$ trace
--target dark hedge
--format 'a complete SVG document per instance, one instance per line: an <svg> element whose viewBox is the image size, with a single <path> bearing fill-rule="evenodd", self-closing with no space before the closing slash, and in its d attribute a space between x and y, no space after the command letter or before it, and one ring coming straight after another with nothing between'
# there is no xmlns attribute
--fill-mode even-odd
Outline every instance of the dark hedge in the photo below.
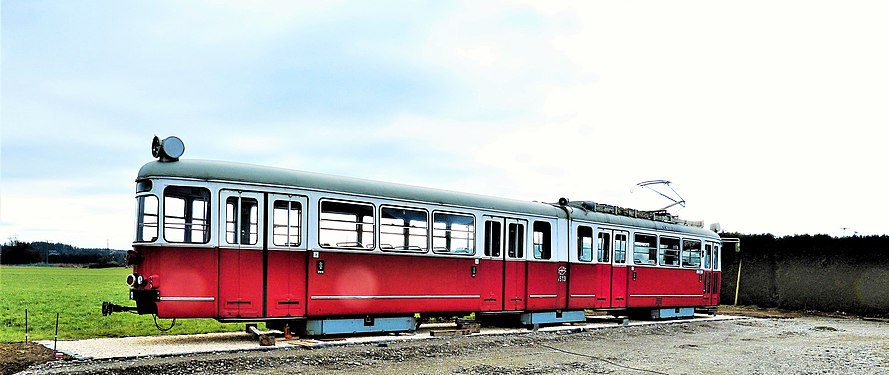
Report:
<svg viewBox="0 0 889 375"><path fill-rule="evenodd" d="M738 304L801 310L815 310L829 312L843 312L868 315L889 315L889 236L858 236L837 238L824 235L798 235L777 238L770 234L747 235L734 233L724 233L722 237L738 237L741 241L741 252L735 252L729 244L723 254L723 274L721 298L724 304L734 303L739 261L741 264L740 283Z"/></svg>

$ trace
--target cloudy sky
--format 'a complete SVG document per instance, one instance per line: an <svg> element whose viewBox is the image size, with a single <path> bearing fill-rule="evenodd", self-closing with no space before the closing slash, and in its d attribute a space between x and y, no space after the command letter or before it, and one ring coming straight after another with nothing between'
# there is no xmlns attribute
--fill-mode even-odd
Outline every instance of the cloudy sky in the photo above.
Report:
<svg viewBox="0 0 889 375"><path fill-rule="evenodd" d="M529 200L556 201L560 196L653 210L669 204L652 192L633 188L641 180L666 179L689 202L675 213L688 219L720 222L725 230L756 233L886 234L889 230L886 139L889 132L889 7L884 1L815 2L811 1L633 1L609 2L459 1L395 2L55 1L2 0L2 132L0 180L0 240L55 241L86 247L128 248L133 237L135 176L141 164L150 161L151 137L177 135L186 142L185 158L230 160Z"/></svg>

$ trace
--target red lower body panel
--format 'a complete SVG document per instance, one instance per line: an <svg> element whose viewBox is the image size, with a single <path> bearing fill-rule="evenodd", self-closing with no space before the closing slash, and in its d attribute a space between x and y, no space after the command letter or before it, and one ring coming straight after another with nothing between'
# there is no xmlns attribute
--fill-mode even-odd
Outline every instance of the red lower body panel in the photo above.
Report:
<svg viewBox="0 0 889 375"><path fill-rule="evenodd" d="M606 308L610 308L611 290L612 285L611 278L611 264L590 264L576 263L571 265L569 305L569 309L583 309Z"/></svg>
<svg viewBox="0 0 889 375"><path fill-rule="evenodd" d="M142 247L137 249L144 260L134 267L134 272L145 277L146 283L143 288L158 290L160 299L157 303L158 317L165 318L213 318L217 316L217 266L218 266L216 249L198 248L172 248Z"/></svg>
<svg viewBox="0 0 889 375"><path fill-rule="evenodd" d="M701 306L704 295L703 273L696 269L666 268L631 266L629 271L630 275L628 290L628 307L686 307Z"/></svg>
<svg viewBox="0 0 889 375"><path fill-rule="evenodd" d="M433 312L465 312L480 311L483 288L478 282L481 273L487 269L477 266L474 258L435 257L327 252L319 252L319 256L309 258L307 316L395 314ZM323 261L323 271L319 271L318 263ZM477 270L473 277L473 266Z"/></svg>
<svg viewBox="0 0 889 375"><path fill-rule="evenodd" d="M304 251L267 251L265 261L262 250L138 247L144 261L134 267L134 271L145 278L146 283L136 289L155 289L159 291L158 316L164 318L276 318L316 316L373 315L454 312L624 308L689 307L718 305L721 273L694 269L631 266L623 267L606 264L569 264L556 262L534 262L392 254L345 252L318 252L318 257Z"/></svg>
<svg viewBox="0 0 889 375"><path fill-rule="evenodd" d="M527 262L527 299L526 310L546 310L565 309L567 306L567 264L562 262Z"/></svg>

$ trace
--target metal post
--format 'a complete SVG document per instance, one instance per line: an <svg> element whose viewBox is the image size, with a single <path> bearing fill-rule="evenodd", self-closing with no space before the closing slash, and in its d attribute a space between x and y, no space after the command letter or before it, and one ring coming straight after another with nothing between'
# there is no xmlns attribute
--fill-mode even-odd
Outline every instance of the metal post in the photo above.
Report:
<svg viewBox="0 0 889 375"><path fill-rule="evenodd" d="M738 302L739 289L741 272L742 259L743 258L739 256L738 272L736 284L736 288L734 301L734 305L737 306Z"/></svg>
<svg viewBox="0 0 889 375"><path fill-rule="evenodd" d="M26 307L25 312L25 343L28 343L29 341L29 329L28 314L28 310Z"/></svg>
<svg viewBox="0 0 889 375"><path fill-rule="evenodd" d="M54 357L57 357L57 344L58 334L59 318L59 314L57 311L56 318L55 332L54 343L53 351L54 353Z"/></svg>

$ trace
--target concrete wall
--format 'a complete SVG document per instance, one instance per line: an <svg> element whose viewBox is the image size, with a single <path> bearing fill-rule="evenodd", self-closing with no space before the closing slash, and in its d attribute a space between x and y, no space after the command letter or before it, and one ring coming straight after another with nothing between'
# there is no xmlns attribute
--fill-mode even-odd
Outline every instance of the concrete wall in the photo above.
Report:
<svg viewBox="0 0 889 375"><path fill-rule="evenodd" d="M837 311L871 315L889 315L889 236L853 237L835 238L827 236L795 236L776 238L770 235L748 235L726 234L725 237L741 237L741 253L734 252L729 246L723 254L723 280L721 297L724 304L732 304L735 296L735 288L738 277L738 264L741 263L740 285L738 304L801 310Z"/></svg>

